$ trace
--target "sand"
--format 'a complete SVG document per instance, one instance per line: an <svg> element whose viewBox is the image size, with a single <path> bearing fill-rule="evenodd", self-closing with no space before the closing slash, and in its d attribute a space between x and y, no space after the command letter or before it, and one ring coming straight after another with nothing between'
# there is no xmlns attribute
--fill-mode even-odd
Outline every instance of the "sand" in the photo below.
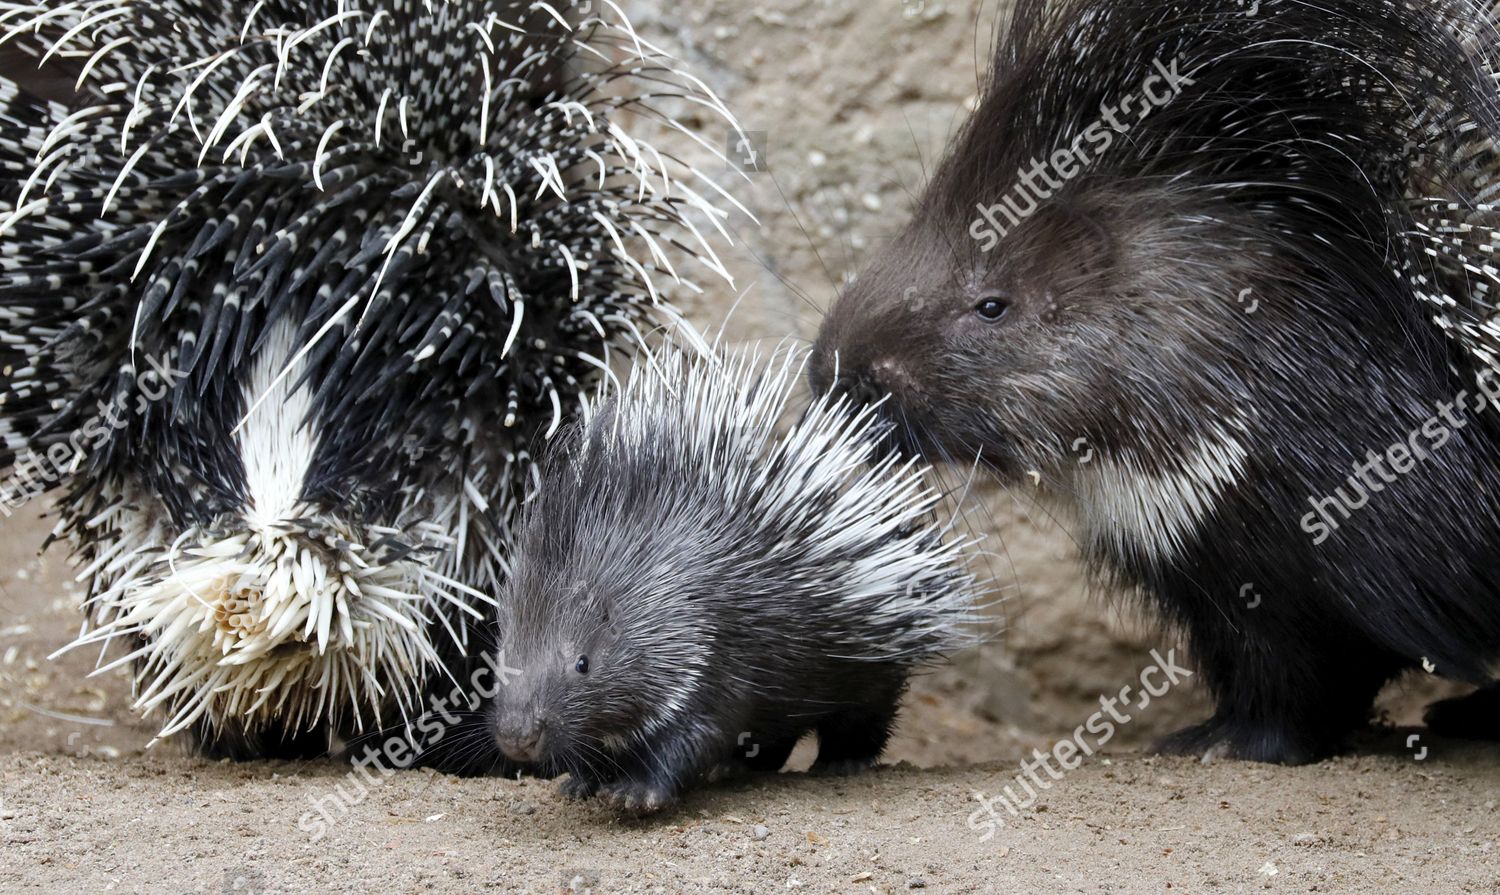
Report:
<svg viewBox="0 0 1500 895"><path fill-rule="evenodd" d="M196 759L169 742L146 748L154 729L128 712L128 682L118 674L85 681L92 656L45 657L76 629L77 613L61 561L32 558L44 527L28 520L7 522L0 583L0 893L402 893L993 892L1258 892L1443 893L1500 891L1500 749L1434 740L1415 731L1394 730L1368 738L1354 754L1302 769L1153 757L1134 749L1146 731L1202 705L1190 688L1166 693L1101 752L1055 780L1038 769L1037 800L1010 816L985 841L974 793L1027 792L1013 781L1030 748L1049 744L1088 717L1087 707L1051 695L1060 715L1030 730L985 720L975 705L988 697L971 685L985 657L970 657L918 681L887 767L850 779L795 773L737 778L693 792L672 810L644 820L617 816L596 803L568 803L548 780L459 779L424 770L361 778L337 762L224 764Z"/></svg>

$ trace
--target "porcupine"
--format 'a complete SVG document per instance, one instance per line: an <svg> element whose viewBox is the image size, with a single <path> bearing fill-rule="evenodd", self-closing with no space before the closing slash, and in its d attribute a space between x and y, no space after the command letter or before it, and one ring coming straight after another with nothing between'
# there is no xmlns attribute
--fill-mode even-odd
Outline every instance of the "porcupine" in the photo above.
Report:
<svg viewBox="0 0 1500 895"><path fill-rule="evenodd" d="M943 457L981 460L1005 482L1033 483L1076 513L1081 551L1100 576L1135 592L1186 633L1216 709L1208 721L1166 739L1162 750L1300 763L1337 751L1368 718L1381 685L1414 666L1484 686L1500 669L1500 446L1488 383L1496 362L1497 163L1493 141L1500 132L1495 8L1457 0L1360 0L1160 3L1155 0L1023 0L1003 37L976 111L948 150L905 228L829 309L811 367L815 388L890 398L881 411L897 425L897 440ZM1438 705L1428 720L1451 733L1500 728L1494 691Z"/></svg>
<svg viewBox="0 0 1500 895"><path fill-rule="evenodd" d="M775 430L801 372L803 351L783 351L766 360L745 351L717 360L668 348L657 360L637 364L627 383L575 428L549 460L538 494L522 512L513 570L501 600L494 636L496 651L512 671L486 710L494 742L509 761L543 775L569 774L562 791L575 799L600 794L622 809L651 812L673 801L684 788L724 768L781 769L801 735L817 730L819 768L844 774L873 764L884 747L912 668L973 639L975 585L962 560L966 541L952 537L933 511L941 496L924 484L923 469L890 453L875 460L877 423L869 410L852 415L841 400L819 400L782 436Z"/></svg>
<svg viewBox="0 0 1500 895"><path fill-rule="evenodd" d="M480 607L500 585L510 514L532 483L535 446L568 419L615 346L677 319L656 280L692 287L698 269L728 277L694 217L723 231L715 183L648 142L671 128L711 146L668 113L683 108L736 125L711 91L638 34L610 0L587 16L543 2L256 2L234 10L193 0L0 3L8 79L0 83L0 366L0 466L12 468L8 502L55 486L61 516L55 534L70 540L89 590L82 645L121 642L135 669L138 709L165 715L161 736L189 728L211 755L309 755L410 712L428 681L457 675Z"/></svg>

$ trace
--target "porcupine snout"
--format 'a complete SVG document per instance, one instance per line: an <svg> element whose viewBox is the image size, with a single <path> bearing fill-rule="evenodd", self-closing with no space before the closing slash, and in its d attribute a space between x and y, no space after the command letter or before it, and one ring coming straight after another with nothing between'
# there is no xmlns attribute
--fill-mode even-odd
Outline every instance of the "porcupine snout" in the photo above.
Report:
<svg viewBox="0 0 1500 895"><path fill-rule="evenodd" d="M830 394L847 398L851 405L858 407L877 403L889 393L889 389L882 384L872 368L868 367L840 369L836 378L831 373L821 381L814 379L814 388L818 394Z"/></svg>
<svg viewBox="0 0 1500 895"><path fill-rule="evenodd" d="M515 711L505 710L497 718L494 729L494 739L501 752L508 758L514 761L528 764L537 762L542 757L545 734L545 725L537 715L528 711Z"/></svg>
<svg viewBox="0 0 1500 895"><path fill-rule="evenodd" d="M847 399L852 406L859 407L878 403L902 384L903 378L897 365L891 360L873 351L861 350L864 346L836 345L832 339L824 339L817 345L809 363L809 382L816 395L829 394Z"/></svg>

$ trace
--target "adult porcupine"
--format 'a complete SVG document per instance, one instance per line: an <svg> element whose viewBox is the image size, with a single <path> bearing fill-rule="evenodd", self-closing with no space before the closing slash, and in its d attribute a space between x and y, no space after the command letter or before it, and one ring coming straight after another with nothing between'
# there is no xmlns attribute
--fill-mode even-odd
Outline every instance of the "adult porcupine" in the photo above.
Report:
<svg viewBox="0 0 1500 895"><path fill-rule="evenodd" d="M71 539L90 589L85 643L122 640L137 670L138 708L163 711L163 735L194 726L212 749L238 755L323 751L331 733L351 734L411 705L442 652L463 650L475 604L499 586L507 517L529 481L533 445L569 417L614 343L675 315L658 301L656 278L688 282L690 256L724 273L687 211L695 207L721 225L695 170L654 150L647 138L678 123L661 106L728 115L702 82L680 73L606 0L584 19L543 2L263 1L234 9L194 0L93 2L0 5L0 40L30 57L0 88L0 360L4 369L1 465L17 469L6 495L59 486L60 534Z"/></svg>
<svg viewBox="0 0 1500 895"><path fill-rule="evenodd" d="M513 575L500 602L495 644L511 674L488 710L496 741L505 757L546 774L571 773L563 791L581 799L600 791L623 809L655 810L721 764L779 770L802 734L818 731L820 766L845 772L869 765L881 754L912 667L968 640L973 584L961 561L962 540L947 537L932 513L939 496L923 485L923 470L892 455L870 464L876 449L874 413L847 414L843 401L820 400L782 437L775 430L802 365L794 351L764 361L748 353L717 361L668 349L656 362L638 364L627 384L568 439L522 516Z"/></svg>
<svg viewBox="0 0 1500 895"><path fill-rule="evenodd" d="M1392 676L1419 663L1465 682L1492 682L1500 655L1500 439L1493 414L1470 402L1495 364L1496 161L1493 140L1500 132L1495 11L1463 0L1359 0L1161 3L1156 0L1024 0L1004 38L977 111L936 173L910 224L829 313L821 334L812 376L817 387L894 395L884 410L924 449L984 461L1007 481L1034 480L1077 510L1085 556L1104 573L1146 594L1188 634L1217 706L1211 721L1170 738L1163 747L1295 763L1327 753L1367 717L1374 694Z"/></svg>

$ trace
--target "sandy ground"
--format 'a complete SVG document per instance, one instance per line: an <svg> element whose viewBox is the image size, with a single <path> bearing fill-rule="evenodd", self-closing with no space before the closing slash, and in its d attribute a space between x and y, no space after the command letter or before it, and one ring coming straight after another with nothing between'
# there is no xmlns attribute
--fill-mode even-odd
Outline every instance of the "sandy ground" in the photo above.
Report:
<svg viewBox="0 0 1500 895"><path fill-rule="evenodd" d="M1025 793L1014 781L1031 746L1049 746L1096 708L1071 698L1076 682L1035 698L1029 728L985 719L996 707L992 689L1014 680L987 650L918 680L887 766L861 777L828 779L795 772L732 780L692 793L675 809L647 820L621 819L596 804L567 803L543 780L459 779L420 770L361 778L335 763L206 763L167 743L145 748L153 729L128 713L128 683L118 674L85 681L93 656L46 658L77 626L76 596L59 561L34 555L45 529L37 519L6 521L0 570L0 892L242 893L417 892L452 893L693 892L1251 892L1456 893L1500 891L1500 753L1490 747L1441 742L1403 729L1372 735L1352 756L1298 769L1149 757L1130 746L1202 708L1190 686L1169 692L1126 725L1109 748L1052 781L1028 804L984 840L974 794ZM1135 675L1117 668L1116 685Z"/></svg>
<svg viewBox="0 0 1500 895"><path fill-rule="evenodd" d="M566 804L542 781L464 780L410 771L359 789L335 763L209 765L167 743L144 749L155 728L132 717L123 676L86 680L94 655L47 657L78 630L77 600L59 551L37 558L46 525L30 516L0 523L0 893L596 892L1225 892L1446 893L1499 891L1500 749L1443 742L1402 728L1371 737L1354 755L1302 769L1150 758L1138 750L1160 734L1206 715L1206 701L1190 684L1173 690L985 842L968 825L975 793L999 793L1033 747L1050 748L1151 662L1150 653L1182 646L1090 589L1077 568L1066 529L1025 494L979 490L967 511L970 529L988 537L983 571L997 582L997 641L916 682L885 770L845 781L791 774L734 781L692 794L676 811L645 821L623 821L594 806ZM811 335L836 288L884 240L893 237L935 156L972 103L996 8L995 0L635 0L623 4L643 31L679 52L756 134L765 169L746 181L721 174L761 222L738 224L739 247L724 259L748 293L729 331L736 340ZM303 821L340 788L365 794L315 842ZM1431 681L1388 693L1383 707L1395 724L1413 724ZM718 294L690 309L701 324L720 321L734 296Z"/></svg>

